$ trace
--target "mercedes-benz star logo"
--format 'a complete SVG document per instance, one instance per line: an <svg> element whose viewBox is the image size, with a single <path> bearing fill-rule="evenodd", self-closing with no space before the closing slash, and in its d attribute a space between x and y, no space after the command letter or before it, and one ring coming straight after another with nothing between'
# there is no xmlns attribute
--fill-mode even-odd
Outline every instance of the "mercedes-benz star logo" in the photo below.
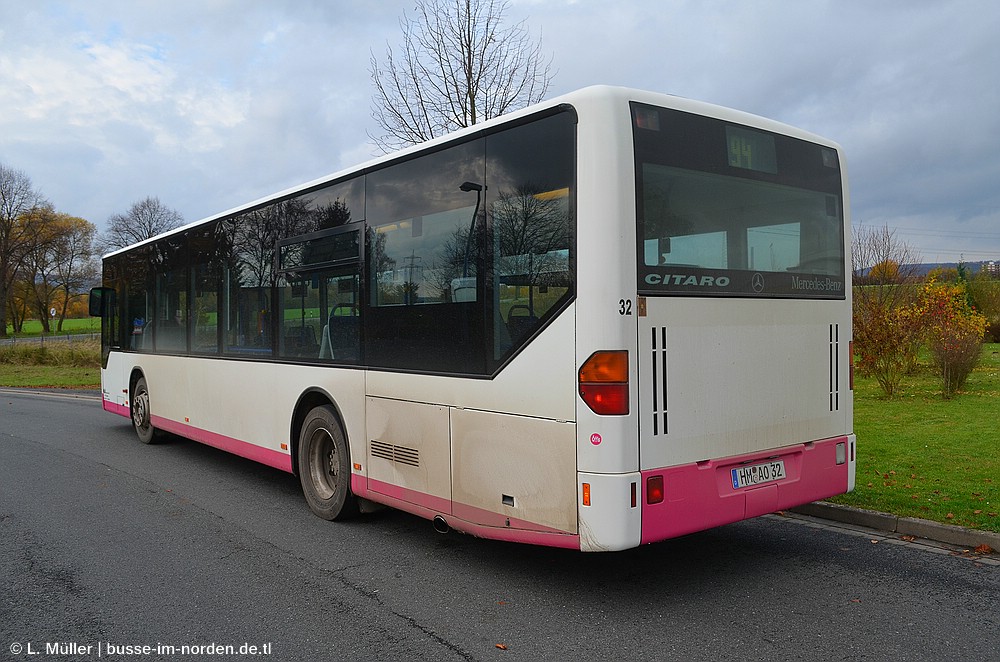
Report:
<svg viewBox="0 0 1000 662"><path fill-rule="evenodd" d="M752 277L752 287L755 293L760 293L764 288L764 279L761 273L755 272Z"/></svg>

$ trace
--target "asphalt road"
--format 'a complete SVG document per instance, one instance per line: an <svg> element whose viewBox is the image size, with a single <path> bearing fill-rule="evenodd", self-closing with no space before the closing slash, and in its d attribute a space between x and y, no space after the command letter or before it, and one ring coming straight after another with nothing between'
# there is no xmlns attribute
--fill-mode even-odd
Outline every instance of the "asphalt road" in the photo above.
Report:
<svg viewBox="0 0 1000 662"><path fill-rule="evenodd" d="M246 659L241 655L179 654L184 645L269 645L270 660L564 660L568 659L687 660L995 660L1000 658L1000 566L906 544L873 543L870 537L774 515L622 553L592 555L486 541L459 534L435 534L429 522L390 510L345 524L326 523L309 514L294 477L192 442L176 440L157 446L141 446L125 419L102 412L97 399L0 391L0 659L122 660ZM125 654L123 646L150 646L150 653Z"/></svg>

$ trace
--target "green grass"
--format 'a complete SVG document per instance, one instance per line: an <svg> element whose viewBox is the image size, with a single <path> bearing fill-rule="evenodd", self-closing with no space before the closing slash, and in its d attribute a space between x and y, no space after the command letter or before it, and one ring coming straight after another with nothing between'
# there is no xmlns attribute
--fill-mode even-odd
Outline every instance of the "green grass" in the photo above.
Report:
<svg viewBox="0 0 1000 662"><path fill-rule="evenodd" d="M85 338L68 341L50 341L43 344L31 341L16 342L12 345L0 344L0 386L19 387L99 388L100 384L100 341L96 338Z"/></svg>
<svg viewBox="0 0 1000 662"><path fill-rule="evenodd" d="M924 356L915 374L905 377L899 393L892 398L885 398L874 379L857 377L855 387L855 430L858 441L857 479L854 492L831 500L837 503L890 513L1000 532L1000 344L989 344L984 347L983 359L958 396L947 400L942 397L940 380Z"/></svg>
<svg viewBox="0 0 1000 662"><path fill-rule="evenodd" d="M87 334L91 333L99 335L101 330L101 319L97 317L84 317L86 318L68 319L64 321L62 331L57 331L58 320L50 320L50 335L81 334ZM30 319L23 323L22 332L15 335L19 337L30 337L43 335L42 326L40 320ZM9 335L14 335L12 326L8 324L7 331Z"/></svg>
<svg viewBox="0 0 1000 662"><path fill-rule="evenodd" d="M39 388L100 389L100 367L85 368L81 367L43 366L28 366L0 364L0 387Z"/></svg>

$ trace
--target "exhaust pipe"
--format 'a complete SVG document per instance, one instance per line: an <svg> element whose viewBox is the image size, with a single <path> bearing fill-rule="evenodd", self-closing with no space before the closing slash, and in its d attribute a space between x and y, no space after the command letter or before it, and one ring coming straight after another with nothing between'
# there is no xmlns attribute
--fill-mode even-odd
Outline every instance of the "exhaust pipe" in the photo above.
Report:
<svg viewBox="0 0 1000 662"><path fill-rule="evenodd" d="M450 532L450 528L445 519L440 515L438 515L433 518L433 527L435 531L442 534L446 534Z"/></svg>

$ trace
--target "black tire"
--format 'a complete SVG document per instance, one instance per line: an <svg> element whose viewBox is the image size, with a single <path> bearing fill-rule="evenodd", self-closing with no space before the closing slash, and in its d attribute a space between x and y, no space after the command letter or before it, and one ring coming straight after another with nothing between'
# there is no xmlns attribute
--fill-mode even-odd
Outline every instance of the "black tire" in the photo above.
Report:
<svg viewBox="0 0 1000 662"><path fill-rule="evenodd" d="M351 473L351 459L346 437L332 406L327 405L313 408L307 415L302 425L297 452L300 483L309 508L319 517L326 520L337 520L355 516L358 512L357 499L350 489Z"/></svg>
<svg viewBox="0 0 1000 662"><path fill-rule="evenodd" d="M151 421L151 414L148 389L144 377L140 377L134 386L131 397L131 415L133 427L140 441L145 444L153 444L161 440L162 436L159 430L154 427Z"/></svg>

